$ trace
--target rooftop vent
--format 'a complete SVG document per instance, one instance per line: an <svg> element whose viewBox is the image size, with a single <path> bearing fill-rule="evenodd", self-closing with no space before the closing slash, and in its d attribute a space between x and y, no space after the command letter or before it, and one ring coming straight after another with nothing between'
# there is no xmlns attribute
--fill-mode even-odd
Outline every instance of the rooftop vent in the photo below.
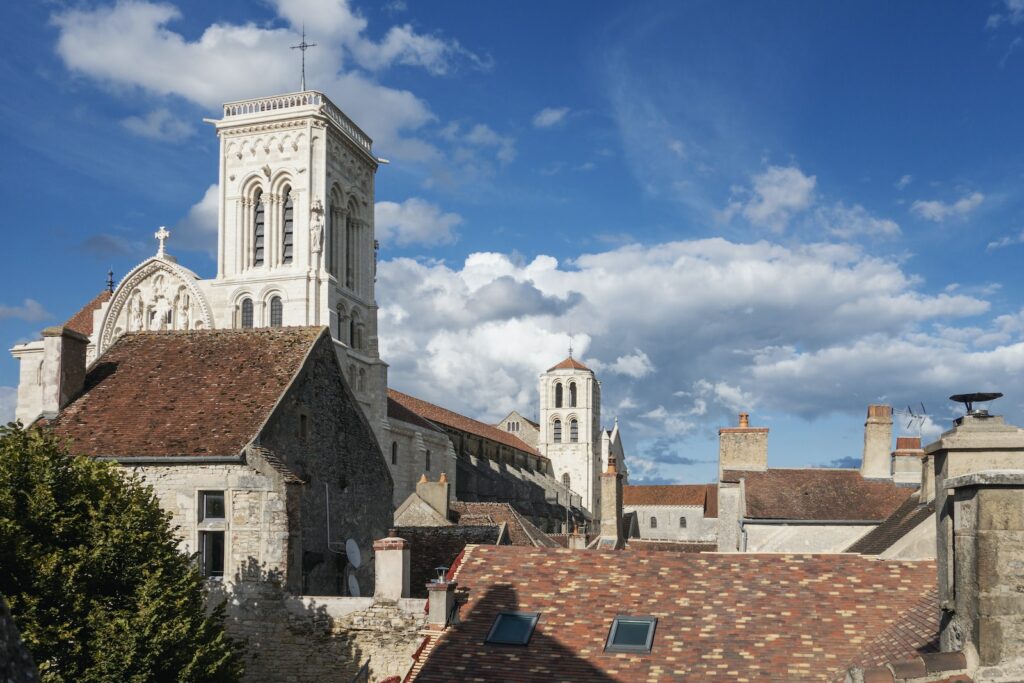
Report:
<svg viewBox="0 0 1024 683"><path fill-rule="evenodd" d="M990 416L987 409L974 409L974 403L991 401L1000 398L1004 394L997 392L978 392L974 393L970 393L953 395L949 397L951 401L957 402L965 404L967 416L979 418L986 418Z"/></svg>

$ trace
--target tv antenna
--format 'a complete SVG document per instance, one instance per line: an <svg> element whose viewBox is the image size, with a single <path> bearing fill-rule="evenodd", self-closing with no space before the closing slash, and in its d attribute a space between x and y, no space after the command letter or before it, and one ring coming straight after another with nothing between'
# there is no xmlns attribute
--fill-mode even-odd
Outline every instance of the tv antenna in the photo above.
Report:
<svg viewBox="0 0 1024 683"><path fill-rule="evenodd" d="M898 409L894 410L893 412L906 420L904 429L920 437L925 423L930 417L923 403L919 401L920 411L916 411L908 404L906 410Z"/></svg>

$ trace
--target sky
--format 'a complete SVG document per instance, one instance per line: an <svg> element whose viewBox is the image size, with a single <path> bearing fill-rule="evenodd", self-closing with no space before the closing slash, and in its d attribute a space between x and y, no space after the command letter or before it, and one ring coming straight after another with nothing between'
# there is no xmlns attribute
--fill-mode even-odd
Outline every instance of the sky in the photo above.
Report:
<svg viewBox="0 0 1024 683"><path fill-rule="evenodd" d="M0 26L1 134L4 149L0 341L9 348L66 319L103 287L109 267L118 279L156 250L151 235L162 224L172 231L168 249L202 277L215 275L217 138L203 118L217 117L222 102L299 90L299 31L306 25L308 87L323 91L374 138L374 153L391 161L377 172L376 231L381 244L377 288L382 356L390 365L390 386L494 423L512 409L535 415L538 374L567 355L569 346L602 380L602 421L620 421L633 482L708 482L716 475L717 431L747 410L753 425L770 427L769 456L772 466L854 465L860 461L866 405L880 401L928 415L920 426L927 443L963 411L947 396L970 391L1003 391L992 410L1024 425L1024 268L1024 87L1024 0L919 3L849 2L480 3L317 0L136 1L11 3ZM13 417L19 368L11 357L0 359L0 421ZM913 434L918 427L897 413L896 432Z"/></svg>

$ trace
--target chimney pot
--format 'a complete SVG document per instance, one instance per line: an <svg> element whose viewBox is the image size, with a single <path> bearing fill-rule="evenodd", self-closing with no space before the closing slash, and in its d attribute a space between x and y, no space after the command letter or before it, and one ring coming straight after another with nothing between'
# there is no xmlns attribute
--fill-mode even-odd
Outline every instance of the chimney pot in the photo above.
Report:
<svg viewBox="0 0 1024 683"><path fill-rule="evenodd" d="M42 400L41 411L44 417L54 417L65 407L80 394L84 387L86 372L86 355L89 338L68 328L58 326L47 328L43 331L44 344Z"/></svg>
<svg viewBox="0 0 1024 683"><path fill-rule="evenodd" d="M739 423L738 421L739 428L749 428L749 413L741 412L739 415Z"/></svg>

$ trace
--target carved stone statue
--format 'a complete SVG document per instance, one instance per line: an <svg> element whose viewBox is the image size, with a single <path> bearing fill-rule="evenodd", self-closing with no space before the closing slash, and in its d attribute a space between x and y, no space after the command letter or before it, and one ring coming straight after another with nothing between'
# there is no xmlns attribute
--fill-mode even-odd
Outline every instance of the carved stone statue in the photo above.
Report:
<svg viewBox="0 0 1024 683"><path fill-rule="evenodd" d="M136 290L129 305L129 324L128 329L131 331L137 331L141 330L143 325L144 307L141 293Z"/></svg>
<svg viewBox="0 0 1024 683"><path fill-rule="evenodd" d="M311 247L313 254L318 254L322 251L324 231L323 206L319 199L315 199L311 206L311 220L310 225Z"/></svg>
<svg viewBox="0 0 1024 683"><path fill-rule="evenodd" d="M189 330L189 301L187 291L181 290L178 295L176 303L175 321L177 330Z"/></svg>

